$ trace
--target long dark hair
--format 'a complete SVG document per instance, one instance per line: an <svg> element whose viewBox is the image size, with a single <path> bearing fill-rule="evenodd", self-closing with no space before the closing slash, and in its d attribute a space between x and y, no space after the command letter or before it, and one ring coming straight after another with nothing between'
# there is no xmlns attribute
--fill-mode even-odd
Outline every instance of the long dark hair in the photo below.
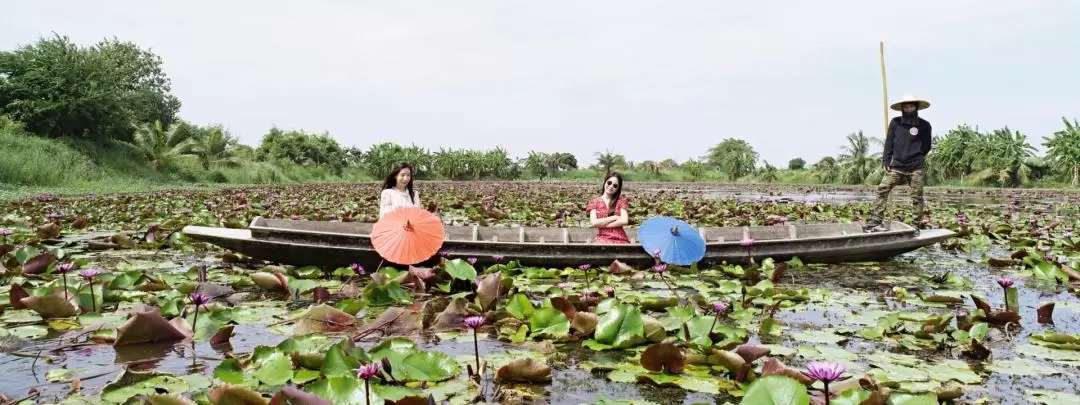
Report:
<svg viewBox="0 0 1080 405"><path fill-rule="evenodd" d="M621 197L621 193L624 185L623 178L619 172L609 172L604 178L604 183L602 184L601 193L602 196L606 194L607 181L613 177L617 179L618 183L618 186L616 190L613 194L611 200L608 205L608 209L609 215L618 215L618 213L614 212L614 208Z"/></svg>
<svg viewBox="0 0 1080 405"><path fill-rule="evenodd" d="M384 181L382 189L387 189L396 188L397 184L397 180L396 178L403 169L409 169L411 174L410 182L406 185L411 202L415 203L415 193L413 187L415 181L416 171L411 164L403 162L396 166L389 174ZM621 180L620 182L620 188L621 186Z"/></svg>

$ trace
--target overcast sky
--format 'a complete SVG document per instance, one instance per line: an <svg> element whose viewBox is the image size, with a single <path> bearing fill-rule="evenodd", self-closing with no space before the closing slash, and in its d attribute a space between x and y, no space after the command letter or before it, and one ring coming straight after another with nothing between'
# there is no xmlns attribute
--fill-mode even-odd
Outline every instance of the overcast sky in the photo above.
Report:
<svg viewBox="0 0 1080 405"><path fill-rule="evenodd" d="M1080 0L808 1L555 1L416 1L276 0L100 1L7 0L0 13L0 48L11 49L57 32L85 45L111 35L149 48L162 57L175 93L182 100L181 117L198 124L222 123L245 143L255 145L271 126L331 133L340 143L365 148L378 141L411 142L430 148L502 145L516 156L532 150L573 152L585 163L594 162L594 153L608 149L634 160L696 157L727 136L747 139L763 158L778 166L797 156L812 162L838 152L846 134L859 130L880 138L884 127L878 41L884 40L890 100L909 92L928 98L933 106L922 114L940 134L964 122L987 129L1005 126L1023 131L1040 150L1043 137L1061 128L1061 116L1080 117Z"/></svg>

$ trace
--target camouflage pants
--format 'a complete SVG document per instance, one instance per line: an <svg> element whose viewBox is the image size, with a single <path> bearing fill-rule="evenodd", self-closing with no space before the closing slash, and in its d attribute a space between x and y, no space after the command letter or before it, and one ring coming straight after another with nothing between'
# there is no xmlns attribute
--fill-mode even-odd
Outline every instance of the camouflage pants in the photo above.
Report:
<svg viewBox="0 0 1080 405"><path fill-rule="evenodd" d="M884 216L887 202L892 191L896 186L907 184L910 188L912 201L915 211L916 220L925 213L924 186L925 174L922 169L909 172L903 172L894 169L886 173L876 191L876 199L869 223L880 224Z"/></svg>

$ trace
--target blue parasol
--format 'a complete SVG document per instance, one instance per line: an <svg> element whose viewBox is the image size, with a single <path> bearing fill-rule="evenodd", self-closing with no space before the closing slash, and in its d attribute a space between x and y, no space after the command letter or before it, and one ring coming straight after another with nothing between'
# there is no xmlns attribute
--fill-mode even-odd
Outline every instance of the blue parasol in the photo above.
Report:
<svg viewBox="0 0 1080 405"><path fill-rule="evenodd" d="M660 260L666 263L685 266L690 265L702 259L705 253L705 242L698 232L685 222L674 218L663 216L657 216L649 219L640 225L638 232L638 238L646 252L653 256L656 249L660 250Z"/></svg>

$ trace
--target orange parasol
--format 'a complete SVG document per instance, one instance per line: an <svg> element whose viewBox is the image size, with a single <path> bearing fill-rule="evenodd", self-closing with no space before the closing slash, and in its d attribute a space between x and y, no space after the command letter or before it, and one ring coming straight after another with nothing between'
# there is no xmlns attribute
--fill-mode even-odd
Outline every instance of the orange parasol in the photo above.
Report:
<svg viewBox="0 0 1080 405"><path fill-rule="evenodd" d="M441 220L431 213L421 208L407 207L395 210L387 214L375 224L371 233L371 241L374 248L385 260L398 264L405 265L417 264L434 256L441 247L444 239L444 226Z"/></svg>

